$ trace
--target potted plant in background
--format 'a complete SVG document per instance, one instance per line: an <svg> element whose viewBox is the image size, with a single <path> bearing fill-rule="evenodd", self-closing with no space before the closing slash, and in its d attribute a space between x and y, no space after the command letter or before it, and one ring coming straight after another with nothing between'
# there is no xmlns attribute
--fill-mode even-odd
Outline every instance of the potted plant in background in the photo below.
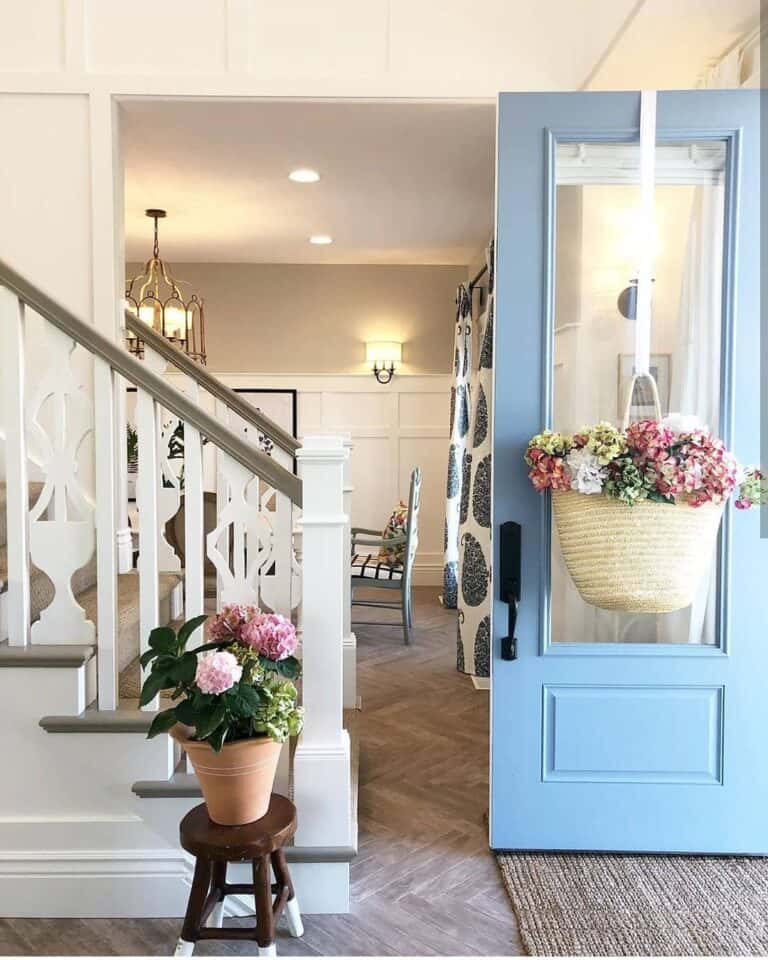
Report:
<svg viewBox="0 0 768 960"><path fill-rule="evenodd" d="M136 475L138 471L138 435L136 430L131 424L127 424L126 442L128 485L128 499L135 499L136 493L135 494Z"/></svg>
<svg viewBox="0 0 768 960"><path fill-rule="evenodd" d="M192 635L207 619L205 615L188 620L176 633L171 627L161 627L151 631L148 650L141 657L142 667L151 669L142 687L140 705L147 705L160 691L172 689L173 706L156 714L147 737L169 732L186 751L198 777L211 820L224 825L244 824L258 819L266 814L283 743L301 730L303 717L294 681L300 674L300 662L293 656L297 642L295 627L286 617L262 612L257 606L230 604L214 617L208 628L208 642L188 651L186 647Z"/></svg>

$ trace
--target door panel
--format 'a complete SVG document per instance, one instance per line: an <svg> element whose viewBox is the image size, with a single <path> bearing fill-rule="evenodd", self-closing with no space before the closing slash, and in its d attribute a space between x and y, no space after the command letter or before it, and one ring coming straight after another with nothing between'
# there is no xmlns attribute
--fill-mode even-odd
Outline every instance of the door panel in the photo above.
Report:
<svg viewBox="0 0 768 960"><path fill-rule="evenodd" d="M768 600L761 585L768 562L757 510L725 516L711 575L691 609L661 616L616 614L591 607L580 598L563 567L547 497L534 493L522 457L528 438L546 426L569 431L604 418L618 424L634 326L617 307L617 296L632 280L640 99L638 93L502 94L499 101L494 460L494 526L511 519L522 525L523 572L517 626L517 660L501 660L500 639L506 632L507 606L498 599L493 612L491 844L496 849L579 849L768 853L768 777L763 743L768 724L768 701L760 691L768 671ZM699 415L748 464L759 462L758 91L683 91L659 94L657 108L657 245L652 346L666 408ZM643 415L646 397L635 395L633 419Z"/></svg>

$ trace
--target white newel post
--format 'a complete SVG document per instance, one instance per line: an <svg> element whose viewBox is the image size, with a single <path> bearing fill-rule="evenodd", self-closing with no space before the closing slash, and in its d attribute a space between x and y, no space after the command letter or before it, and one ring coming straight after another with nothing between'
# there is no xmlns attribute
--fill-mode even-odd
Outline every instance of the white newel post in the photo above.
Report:
<svg viewBox="0 0 768 960"><path fill-rule="evenodd" d="M358 701L356 683L357 666L356 649L356 636L352 630L351 552L352 548L351 534L352 494L354 490L351 480L351 453L353 446L350 434L344 434L343 439L344 448L347 452L347 457L344 463L343 490L343 507L346 517L344 550L346 561L344 587L343 671L343 704L345 709L354 709L358 707Z"/></svg>
<svg viewBox="0 0 768 960"><path fill-rule="evenodd" d="M352 844L351 777L349 736L343 725L343 645L346 561L345 550L345 530L348 521L343 511L343 472L348 453L340 437L307 437L297 454L303 485L303 515L300 522L303 530L303 694L305 725L294 758L294 792L299 821L296 844L310 846L347 846Z"/></svg>
<svg viewBox="0 0 768 960"><path fill-rule="evenodd" d="M25 410L24 304L10 291L0 286L0 334L2 338L2 379L4 383L6 478L8 592L8 637L10 646L24 646L29 642L30 628L30 581L29 516Z"/></svg>

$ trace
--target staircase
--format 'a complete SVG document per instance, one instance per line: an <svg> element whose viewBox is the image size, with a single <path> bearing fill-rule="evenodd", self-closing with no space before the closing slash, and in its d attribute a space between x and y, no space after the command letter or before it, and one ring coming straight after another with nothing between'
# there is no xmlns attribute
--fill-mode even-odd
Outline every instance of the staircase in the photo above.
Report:
<svg viewBox="0 0 768 960"><path fill-rule="evenodd" d="M138 709L139 656L153 627L213 610L224 602L255 602L295 619L302 639L304 732L282 755L277 789L295 798L300 826L288 856L304 912L346 912L349 894L349 862L356 853L356 751L348 733L353 717L342 709L354 694L354 651L348 617L349 548L347 450L341 437L305 438L303 446L130 314L124 324L145 342L141 361L66 310L0 261L0 346L2 463L0 469L0 743L4 758L3 788L0 792L0 898L5 916L161 917L183 915L191 874L187 856L178 846L178 820L200 800L199 785L167 735L148 741L145 735L160 701ZM135 425L140 439L137 496L140 529L138 570L125 550L126 386L136 387ZM216 512L214 529L204 529L203 437L214 454ZM183 472L167 458L167 440L181 422L184 426ZM165 524L176 515L184 530L184 557L167 542ZM32 329L45 348L31 369L26 355ZM216 598L204 598L206 562L216 568ZM276 456L266 456L254 442L260 433L274 441Z"/></svg>

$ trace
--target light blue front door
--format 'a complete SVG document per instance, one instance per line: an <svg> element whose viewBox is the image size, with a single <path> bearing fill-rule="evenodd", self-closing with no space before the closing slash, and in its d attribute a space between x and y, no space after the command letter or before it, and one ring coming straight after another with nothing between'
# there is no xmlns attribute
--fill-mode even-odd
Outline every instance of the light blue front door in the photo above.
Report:
<svg viewBox="0 0 768 960"><path fill-rule="evenodd" d="M561 94L502 94L499 101L493 515L495 534L492 687L491 845L494 849L550 849L767 854L768 844L768 543L760 537L760 511L726 511L713 569L691 608L671 614L634 616L599 610L582 602L562 566L548 498L533 491L522 456L528 439L546 426L567 430L603 419L617 422L632 362L633 324L617 307L617 296L631 285L639 193L637 171L640 93L565 93ZM678 91L657 95L656 208L657 227L651 366L657 375L664 409L700 415L746 464L760 463L759 114L758 91ZM515 660L501 659L501 638L507 634L507 606L499 599L499 524L514 520L522 527L522 577ZM647 413L642 396L634 398L638 418Z"/></svg>

